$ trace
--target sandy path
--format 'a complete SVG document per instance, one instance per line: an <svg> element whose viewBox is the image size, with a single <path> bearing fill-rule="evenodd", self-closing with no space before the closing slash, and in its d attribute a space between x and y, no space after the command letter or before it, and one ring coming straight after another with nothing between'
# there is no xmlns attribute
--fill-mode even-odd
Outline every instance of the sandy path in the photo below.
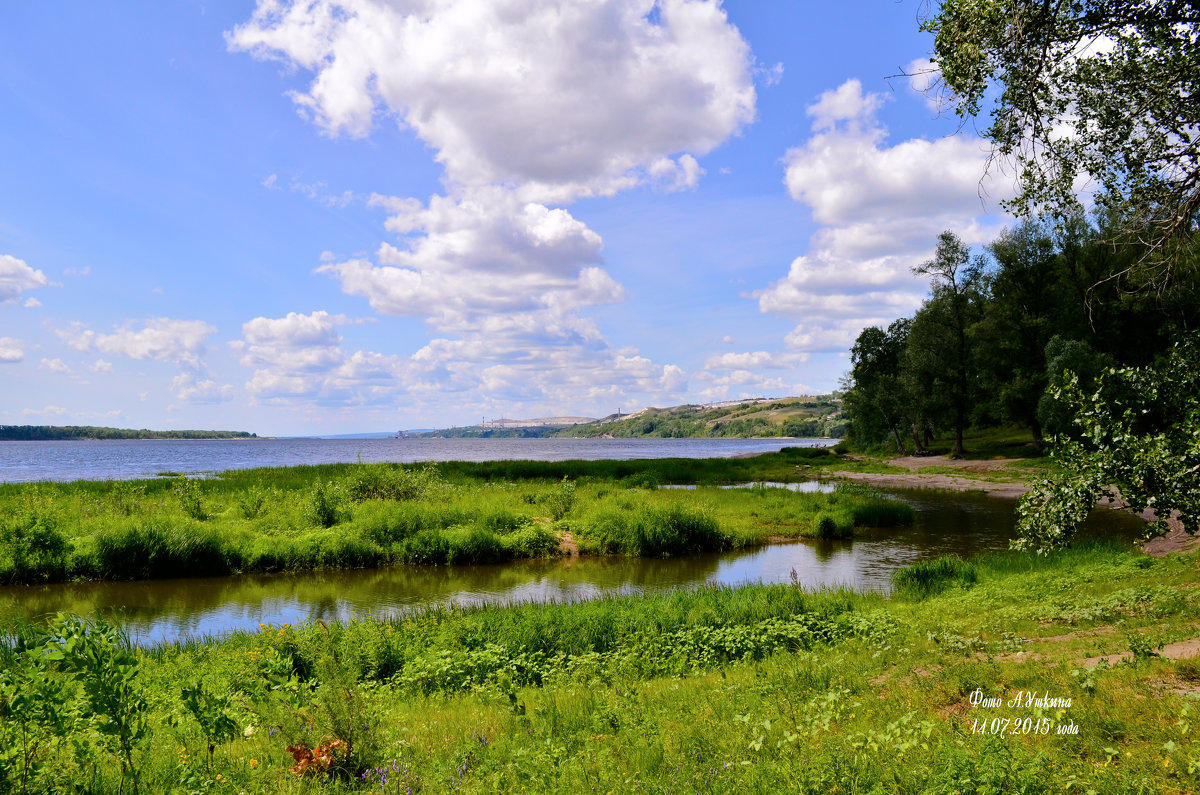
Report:
<svg viewBox="0 0 1200 795"><path fill-rule="evenodd" d="M1029 487L1021 481L998 482L969 477L973 475L993 473L1022 459L967 460L953 459L945 455L918 457L908 456L889 459L885 463L908 469L909 473L878 474L866 473L838 472L837 476L887 488L929 488L962 491L981 491L991 496L1014 499L1020 497ZM964 475L921 473L916 470L927 467L947 468L961 471Z"/></svg>

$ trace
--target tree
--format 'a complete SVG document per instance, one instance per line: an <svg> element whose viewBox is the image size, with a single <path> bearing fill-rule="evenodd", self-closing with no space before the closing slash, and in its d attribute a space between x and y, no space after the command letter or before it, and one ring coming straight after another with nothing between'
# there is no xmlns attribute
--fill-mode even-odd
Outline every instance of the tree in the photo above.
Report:
<svg viewBox="0 0 1200 795"><path fill-rule="evenodd" d="M908 336L910 320L902 318L891 324L886 331L875 326L863 329L851 350L851 386L845 398L852 418L851 433L859 442L879 442L891 434L899 454L905 453L899 430L905 420L900 381L901 373L901 358Z"/></svg>
<svg viewBox="0 0 1200 795"><path fill-rule="evenodd" d="M1055 438L1070 432L1073 426L1072 407L1058 396L1063 394L1068 380L1073 380L1077 388L1085 393L1091 393L1099 376L1104 370L1113 366L1111 358L1093 350L1087 342L1080 340L1072 340L1056 335L1047 342L1044 352L1047 390L1040 396L1037 409L1038 420L1044 431Z"/></svg>
<svg viewBox="0 0 1200 795"><path fill-rule="evenodd" d="M1200 54L1200 5L1191 0L943 0L937 11L924 21L923 29L935 33L935 59L943 83L962 118L977 117L994 97L987 134L994 146L993 155L1014 161L1021 190L1009 206L1022 216L1040 207L1063 219L1077 210L1076 179L1086 175L1099 189L1097 204L1120 210L1125 237L1145 243L1145 254L1133 264L1145 279L1155 283L1178 262L1179 247L1194 245L1200 202Z"/></svg>
<svg viewBox="0 0 1200 795"><path fill-rule="evenodd" d="M1200 400L1200 335L1186 335L1159 364L1141 368L1109 368L1100 376L1095 391L1085 394L1072 374L1057 395L1072 409L1075 434L1057 444L1054 454L1065 473L1036 481L1018 505L1019 519L1016 547L1044 553L1067 544L1100 497L1120 498L1137 512L1152 507L1160 521L1175 514L1187 533L1200 532Z"/></svg>
<svg viewBox="0 0 1200 795"><path fill-rule="evenodd" d="M974 355L969 339L969 329L977 319L979 303L979 288L982 266L979 261L971 262L969 250L953 232L945 231L939 237L934 259L915 267L914 273L932 276L932 296L914 319L909 350L934 363L934 381L928 384L930 390L943 389L950 404L955 432L954 456L964 455L963 436L968 419L974 382ZM915 338L929 341L924 349L913 344Z"/></svg>
<svg viewBox="0 0 1200 795"><path fill-rule="evenodd" d="M1062 312L1058 277L1059 257L1052 235L1040 222L1026 221L1004 231L987 247L997 267L987 277L987 299L978 332L981 364L989 376L989 388L1004 416L1030 428L1036 448L1043 446L1043 432L1038 414L1038 403L1047 386L1046 345L1058 329L1056 320Z"/></svg>

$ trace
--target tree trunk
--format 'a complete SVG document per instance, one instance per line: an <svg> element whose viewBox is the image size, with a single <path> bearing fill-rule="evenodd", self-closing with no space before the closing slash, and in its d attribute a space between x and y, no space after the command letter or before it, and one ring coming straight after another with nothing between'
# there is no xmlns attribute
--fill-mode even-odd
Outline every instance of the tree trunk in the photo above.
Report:
<svg viewBox="0 0 1200 795"><path fill-rule="evenodd" d="M921 443L919 432L915 423L911 423L910 426L911 434L914 444L915 454L919 456L921 455L925 455L927 451Z"/></svg>
<svg viewBox="0 0 1200 795"><path fill-rule="evenodd" d="M891 425L895 443L897 448L898 454L905 455L906 451L903 445L896 425Z"/></svg>
<svg viewBox="0 0 1200 795"><path fill-rule="evenodd" d="M1031 421L1031 427L1033 438L1034 448L1040 452L1045 448L1045 441L1042 426L1035 415Z"/></svg>

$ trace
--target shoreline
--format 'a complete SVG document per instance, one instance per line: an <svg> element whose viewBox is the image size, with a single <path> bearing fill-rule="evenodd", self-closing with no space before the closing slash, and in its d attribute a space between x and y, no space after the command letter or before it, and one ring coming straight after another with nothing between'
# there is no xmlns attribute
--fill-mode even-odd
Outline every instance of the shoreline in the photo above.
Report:
<svg viewBox="0 0 1200 795"><path fill-rule="evenodd" d="M830 473L832 477L860 482L882 488L933 489L959 492L980 492L990 497L1017 500L1030 489L1026 480L1001 481L977 479L966 475L985 475L1000 472L1026 459L1000 458L982 461L954 459L944 455L922 457L906 456L887 459L885 463L908 469L908 473L882 473L838 472ZM1200 536L1189 535L1176 517L1165 519L1166 531L1142 542L1141 549L1147 555L1158 558L1171 554L1189 554L1200 551ZM1131 512L1128 505L1119 501L1104 499L1097 502L1097 507ZM960 470L964 475L924 472L917 470L934 467ZM1153 508L1134 514L1148 523L1157 519Z"/></svg>

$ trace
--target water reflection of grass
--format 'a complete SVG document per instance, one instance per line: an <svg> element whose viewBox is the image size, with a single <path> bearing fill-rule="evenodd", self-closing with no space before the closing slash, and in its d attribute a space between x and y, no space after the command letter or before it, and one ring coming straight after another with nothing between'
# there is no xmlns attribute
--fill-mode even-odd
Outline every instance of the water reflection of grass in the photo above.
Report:
<svg viewBox="0 0 1200 795"><path fill-rule="evenodd" d="M798 448L749 459L448 463L437 465L337 465L240 471L204 480L47 483L0 486L0 583L27 583L84 579L122 580L395 565L477 564L556 556L568 532L582 551L661 557L763 544L773 537L847 537L856 525L888 526L912 521L907 507L858 490L809 495L776 488L727 489L703 488L690 493L652 488L661 483L794 482L800 463L837 457L828 451Z"/></svg>

